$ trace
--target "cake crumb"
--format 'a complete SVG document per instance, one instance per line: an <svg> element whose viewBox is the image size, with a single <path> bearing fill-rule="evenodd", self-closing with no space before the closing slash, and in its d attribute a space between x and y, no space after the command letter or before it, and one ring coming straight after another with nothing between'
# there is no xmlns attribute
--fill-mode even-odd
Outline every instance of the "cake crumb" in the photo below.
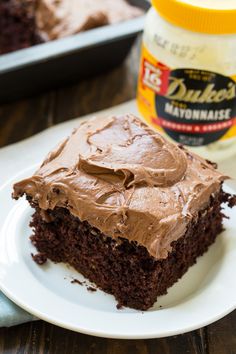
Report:
<svg viewBox="0 0 236 354"><path fill-rule="evenodd" d="M88 291L93 292L97 291L97 289L91 286L88 286L87 289Z"/></svg>
<svg viewBox="0 0 236 354"><path fill-rule="evenodd" d="M47 258L45 254L43 253L39 253L35 254L31 253L32 258L35 262L36 263L39 265L42 265L46 263L47 262Z"/></svg>
<svg viewBox="0 0 236 354"><path fill-rule="evenodd" d="M77 279L73 279L72 281L71 279L71 284L75 284L75 283L80 285L83 286L84 282L82 282Z"/></svg>
<svg viewBox="0 0 236 354"><path fill-rule="evenodd" d="M123 307L119 302L116 306L116 307L118 310L123 309Z"/></svg>
<svg viewBox="0 0 236 354"><path fill-rule="evenodd" d="M231 208L235 206L236 206L236 197L234 194L233 196L229 196L228 202L228 206Z"/></svg>

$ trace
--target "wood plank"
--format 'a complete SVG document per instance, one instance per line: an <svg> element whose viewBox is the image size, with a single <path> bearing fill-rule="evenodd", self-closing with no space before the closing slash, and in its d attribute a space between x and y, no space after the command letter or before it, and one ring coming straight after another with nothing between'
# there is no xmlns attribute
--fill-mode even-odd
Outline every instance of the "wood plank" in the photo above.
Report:
<svg viewBox="0 0 236 354"><path fill-rule="evenodd" d="M2 348L2 353L7 354L14 353L27 354L31 353L34 354L69 354L73 353L88 354L177 354L203 354L208 353L201 346L198 331L162 339L136 340L105 339L76 333L46 323L42 321L23 325L7 329L0 329L0 341Z"/></svg>
<svg viewBox="0 0 236 354"><path fill-rule="evenodd" d="M214 323L210 326L208 326L207 333L208 337L209 349L209 354L236 354L236 310L221 320Z"/></svg>
<svg viewBox="0 0 236 354"><path fill-rule="evenodd" d="M54 99L55 93L51 91L51 93L36 97L30 100L25 100L19 101L15 103L7 104L0 106L0 147L13 143L31 136L36 133L45 129L51 125L53 120Z"/></svg>

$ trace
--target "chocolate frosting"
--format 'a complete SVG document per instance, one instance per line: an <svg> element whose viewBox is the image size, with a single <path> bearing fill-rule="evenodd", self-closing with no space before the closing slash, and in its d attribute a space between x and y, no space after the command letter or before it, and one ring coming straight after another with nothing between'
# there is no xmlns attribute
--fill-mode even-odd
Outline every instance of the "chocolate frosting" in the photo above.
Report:
<svg viewBox="0 0 236 354"><path fill-rule="evenodd" d="M143 12L142 10L130 5L124 0L47 0L39 0L36 13L36 22L40 35L45 41L63 37L74 34L96 27L112 23L120 22L133 17L140 16Z"/></svg>
<svg viewBox="0 0 236 354"><path fill-rule="evenodd" d="M81 220L85 220L105 234L114 238L123 237L145 246L151 255L159 259L166 258L171 250L171 242L183 236L189 222L199 211L207 206L210 196L218 192L222 183L227 177L215 170L214 166L201 158L170 142L131 114L121 116L113 116L105 118L94 118L83 123L66 139L54 150L49 154L42 165L32 177L15 184L13 197L17 198L25 194L29 196L44 210L64 207Z"/></svg>

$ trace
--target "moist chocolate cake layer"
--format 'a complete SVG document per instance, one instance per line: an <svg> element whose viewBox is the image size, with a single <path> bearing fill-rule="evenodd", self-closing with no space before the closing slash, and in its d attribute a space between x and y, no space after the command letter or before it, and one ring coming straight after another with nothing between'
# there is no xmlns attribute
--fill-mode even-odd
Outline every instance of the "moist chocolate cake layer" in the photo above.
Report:
<svg viewBox="0 0 236 354"><path fill-rule="evenodd" d="M1 0L0 3L0 54L2 54L31 46L40 42L41 40L36 30L35 14L36 8L36 0Z"/></svg>
<svg viewBox="0 0 236 354"><path fill-rule="evenodd" d="M40 265L48 258L55 262L63 262L68 263L103 290L114 295L118 302L118 306L127 306L141 310L146 310L154 304L158 296L165 294L168 288L176 282L196 261L197 257L201 256L215 240L217 236L222 230L223 216L220 203L230 201L230 196L222 191L211 201L207 208L197 213L188 226L185 235L172 243L172 251L166 259L157 260L148 253L146 248L124 238L114 239L103 234L97 229L89 225L86 221L82 222L71 214L67 209L59 208L47 212L40 210L36 205L36 211L32 219L31 225L34 229L34 233L31 239L36 248L40 252L35 259Z"/></svg>

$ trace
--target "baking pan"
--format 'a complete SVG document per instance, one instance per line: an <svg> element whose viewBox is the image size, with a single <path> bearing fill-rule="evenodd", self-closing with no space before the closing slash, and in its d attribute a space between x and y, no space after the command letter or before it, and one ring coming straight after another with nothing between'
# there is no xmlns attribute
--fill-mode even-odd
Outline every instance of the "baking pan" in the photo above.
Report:
<svg viewBox="0 0 236 354"><path fill-rule="evenodd" d="M0 56L0 103L12 101L17 99L36 94L46 90L66 85L97 74L102 73L115 67L121 63L128 53L137 35L142 31L144 23L144 15L130 20L113 25L104 26L65 38L38 45L6 54ZM131 0L130 3L143 9L146 11L150 5L149 0Z"/></svg>

